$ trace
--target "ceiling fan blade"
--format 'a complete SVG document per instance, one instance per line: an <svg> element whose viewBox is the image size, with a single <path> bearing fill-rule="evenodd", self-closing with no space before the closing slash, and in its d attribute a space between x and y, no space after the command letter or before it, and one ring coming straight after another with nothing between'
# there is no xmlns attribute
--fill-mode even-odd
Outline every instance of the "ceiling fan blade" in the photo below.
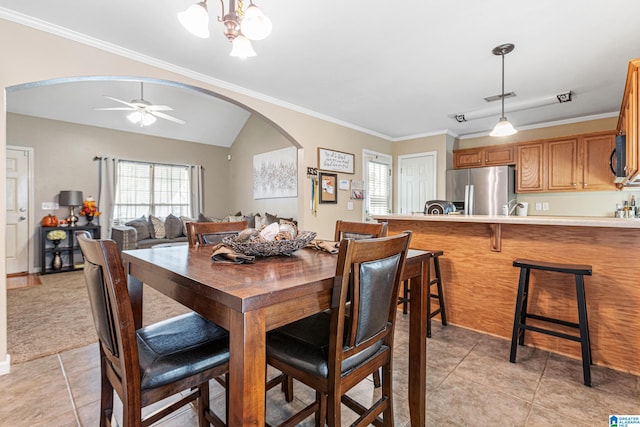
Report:
<svg viewBox="0 0 640 427"><path fill-rule="evenodd" d="M154 115L154 116L162 118L176 123L181 124L181 125L186 123L185 121L166 114L159 112L154 111L150 111L150 114Z"/></svg>
<svg viewBox="0 0 640 427"><path fill-rule="evenodd" d="M171 111L174 109L166 105L150 105L146 107L145 108L149 111Z"/></svg>
<svg viewBox="0 0 640 427"><path fill-rule="evenodd" d="M124 107L112 107L108 108L94 108L94 110L105 111L131 111L135 110L134 108Z"/></svg>
<svg viewBox="0 0 640 427"><path fill-rule="evenodd" d="M139 108L137 106L129 102L125 101L115 98L109 96L103 95L106 98L125 105L133 109Z"/></svg>

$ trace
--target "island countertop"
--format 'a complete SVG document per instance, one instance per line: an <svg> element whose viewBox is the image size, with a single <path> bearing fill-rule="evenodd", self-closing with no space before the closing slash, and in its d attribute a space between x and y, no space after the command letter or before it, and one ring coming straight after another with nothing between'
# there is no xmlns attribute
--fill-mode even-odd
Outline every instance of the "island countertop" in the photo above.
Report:
<svg viewBox="0 0 640 427"><path fill-rule="evenodd" d="M640 229L640 218L589 217L585 216L514 216L492 215L462 215L458 214L444 215L427 215L420 213L418 214L400 214L374 215L373 218L379 221L399 220L418 221L452 222L467 223L504 224L542 225L559 226L597 227Z"/></svg>
<svg viewBox="0 0 640 427"><path fill-rule="evenodd" d="M609 218L605 217L446 215L375 215L376 220L387 222L389 236L412 229L411 248L444 251L440 261L447 317L449 323L507 339L511 337L519 276L519 270L513 267L513 261L518 258L575 264L592 265L593 275L585 278L589 328L594 363L638 375L640 371L640 285L640 263L637 258L640 253L640 219ZM537 271L531 273L530 304L531 312L572 322L577 320L574 276ZM580 345L575 342L543 334L527 333L526 344L580 359ZM508 352L497 356L508 358Z"/></svg>

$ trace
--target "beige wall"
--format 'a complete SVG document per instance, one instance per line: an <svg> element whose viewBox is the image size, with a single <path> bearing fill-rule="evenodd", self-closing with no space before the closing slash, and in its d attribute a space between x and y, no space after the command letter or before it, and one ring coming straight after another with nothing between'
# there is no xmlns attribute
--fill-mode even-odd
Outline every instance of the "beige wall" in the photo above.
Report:
<svg viewBox="0 0 640 427"><path fill-rule="evenodd" d="M231 158L230 165L229 187L233 189L230 195L231 205L236 211L240 210L243 214L258 213L264 214L265 212L282 217L288 217L298 218L298 203L297 198L279 198L254 200L253 195L253 159L254 155L292 146L291 142L264 120L255 116L251 116L237 137L230 149Z"/></svg>
<svg viewBox="0 0 640 427"><path fill-rule="evenodd" d="M340 179L362 179L362 148L391 154L391 142L337 125L217 86L215 81L202 76L192 75L186 76L154 66L135 60L36 30L0 18L0 50L3 56L0 71L0 88L58 78L90 76L133 76L169 80L195 86L227 98L244 106L256 114L263 116L285 132L288 139L300 144L298 182L299 180L298 218L302 228L317 231L320 236L332 237L335 220L341 218L358 220L362 218L358 205L352 212L346 209L348 198L340 192L338 205L320 205L315 216L307 207L312 193L303 167L317 165L317 146L355 153L356 157L356 175L341 174ZM0 265L0 373L8 369L6 332L7 326L5 266L3 261ZM5 91L0 91L0 127L1 163L5 161L6 125ZM4 209L0 209L0 241L5 241L5 226ZM4 186L0 186L0 203L5 204ZM0 244L0 259L5 259L5 246ZM91 149L86 155L91 157L97 154ZM2 169L2 182L6 178Z"/></svg>
<svg viewBox="0 0 640 427"><path fill-rule="evenodd" d="M228 185L219 185L220 182L227 182L229 173L229 163L226 158L228 152L227 148L181 141L39 118L15 114L7 114L7 145L34 148L34 216L36 221L52 211L41 209L43 202L58 202L58 193L62 190L81 190L85 197L91 195L98 199L98 171L99 163L92 160L97 156L117 157L122 159L177 164L198 164L204 167L205 213L209 216L221 217L229 213L233 206ZM39 256L38 239L35 239L35 247L31 257L39 268ZM68 215L68 208L62 207L53 213L63 218ZM38 232L37 225L33 231L36 236Z"/></svg>

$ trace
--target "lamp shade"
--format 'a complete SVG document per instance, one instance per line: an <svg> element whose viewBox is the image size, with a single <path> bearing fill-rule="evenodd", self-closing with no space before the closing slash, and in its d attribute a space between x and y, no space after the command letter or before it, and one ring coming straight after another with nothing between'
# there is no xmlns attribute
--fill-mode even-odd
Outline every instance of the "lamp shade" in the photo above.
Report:
<svg viewBox="0 0 640 427"><path fill-rule="evenodd" d="M517 133L517 130L513 126L506 118L507 117L502 117L496 125L494 129L490 134L490 136L509 136Z"/></svg>
<svg viewBox="0 0 640 427"><path fill-rule="evenodd" d="M66 206L81 206L83 203L83 191L61 191L59 195L59 205Z"/></svg>
<svg viewBox="0 0 640 427"><path fill-rule="evenodd" d="M207 7L205 2L201 2L190 6L186 11L178 13L178 18L183 27L196 36L202 38L208 38L210 34L208 29L209 21L209 17Z"/></svg>

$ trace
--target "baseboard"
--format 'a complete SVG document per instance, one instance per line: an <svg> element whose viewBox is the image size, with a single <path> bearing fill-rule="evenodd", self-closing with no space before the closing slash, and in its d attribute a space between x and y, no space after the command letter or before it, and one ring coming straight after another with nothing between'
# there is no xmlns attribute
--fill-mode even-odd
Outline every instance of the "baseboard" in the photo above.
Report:
<svg viewBox="0 0 640 427"><path fill-rule="evenodd" d="M7 353L5 361L0 361L0 376L5 375L10 373L10 355L8 354Z"/></svg>

